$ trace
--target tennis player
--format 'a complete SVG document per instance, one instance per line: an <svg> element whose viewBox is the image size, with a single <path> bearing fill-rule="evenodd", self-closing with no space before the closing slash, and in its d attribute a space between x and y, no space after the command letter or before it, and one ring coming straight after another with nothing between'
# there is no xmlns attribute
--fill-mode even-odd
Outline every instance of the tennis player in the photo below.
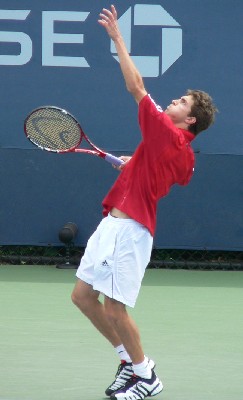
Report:
<svg viewBox="0 0 243 400"><path fill-rule="evenodd" d="M156 222L156 211L158 200L168 194L171 186L175 184L186 185L192 177L194 166L194 154L190 143L199 132L208 128L213 122L216 109L210 96L204 92L196 90L190 90L180 98L172 101L165 111L160 108L146 91L142 78L129 55L118 27L116 7L111 6L110 10L103 8L98 22L106 31L115 44L127 89L133 96L138 105L138 115L142 138L141 142L132 157L123 157L124 163L120 168L121 172L111 189L103 201L103 219L89 240L77 272L78 279L72 294L72 301L114 347L121 361L114 382L104 391L111 399L128 400L140 400L157 394L163 390L163 384L154 371L155 363L144 354L138 329L128 313L126 307L134 307L145 271L150 259ZM105 295L103 303L99 301L99 294Z"/></svg>

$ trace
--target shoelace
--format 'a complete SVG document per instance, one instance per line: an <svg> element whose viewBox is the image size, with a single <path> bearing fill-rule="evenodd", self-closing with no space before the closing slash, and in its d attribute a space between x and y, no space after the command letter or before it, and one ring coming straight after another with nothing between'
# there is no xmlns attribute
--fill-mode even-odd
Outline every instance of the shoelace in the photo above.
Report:
<svg viewBox="0 0 243 400"><path fill-rule="evenodd" d="M120 364L117 371L116 378L112 385L110 387L112 390L120 387L125 385L128 381L129 382L133 375L132 367L130 366L125 366L122 364Z"/></svg>

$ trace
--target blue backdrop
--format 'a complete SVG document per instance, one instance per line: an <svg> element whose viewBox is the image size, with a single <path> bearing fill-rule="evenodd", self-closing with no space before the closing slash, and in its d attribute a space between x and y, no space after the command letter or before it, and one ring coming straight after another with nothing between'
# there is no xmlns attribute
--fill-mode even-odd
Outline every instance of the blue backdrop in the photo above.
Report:
<svg viewBox="0 0 243 400"><path fill-rule="evenodd" d="M1 81L0 114L1 119L0 150L1 167L0 172L1 193L0 198L0 244L59 245L58 232L65 222L75 222L80 229L75 244L83 246L101 218L101 201L117 175L116 171L100 159L91 156L74 154L64 155L49 154L36 149L26 139L23 130L24 117L33 109L41 105L55 105L67 109L80 120L84 130L97 145L115 154L131 154L141 139L137 121L137 105L126 90L113 47L103 28L96 22L102 7L108 7L110 2L59 0L48 1L14 0L10 2L0 0L0 71ZM243 181L242 88L242 26L243 2L239 0L166 0L148 1L115 1L126 42L144 77L146 88L158 103L165 107L173 99L181 96L189 88L198 88L209 92L220 110L215 125L195 139L193 146L196 153L196 170L190 185L185 188L174 187L169 195L160 201L155 246L161 248L243 250L243 217L242 194Z"/></svg>

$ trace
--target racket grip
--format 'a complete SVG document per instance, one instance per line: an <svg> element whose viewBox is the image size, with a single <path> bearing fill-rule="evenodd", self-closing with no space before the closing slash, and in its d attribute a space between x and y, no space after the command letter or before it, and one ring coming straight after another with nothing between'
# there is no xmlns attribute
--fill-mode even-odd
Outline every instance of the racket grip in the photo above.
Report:
<svg viewBox="0 0 243 400"><path fill-rule="evenodd" d="M124 163L124 161L113 155L108 153L106 153L105 158L106 161L117 166L119 166Z"/></svg>

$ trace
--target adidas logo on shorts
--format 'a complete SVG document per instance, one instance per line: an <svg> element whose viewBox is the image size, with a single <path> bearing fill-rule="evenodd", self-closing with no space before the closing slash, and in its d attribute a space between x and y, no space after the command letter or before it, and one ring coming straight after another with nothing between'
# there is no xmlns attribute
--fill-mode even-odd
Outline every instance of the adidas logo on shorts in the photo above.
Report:
<svg viewBox="0 0 243 400"><path fill-rule="evenodd" d="M109 265L107 261L105 260L100 264L103 266L108 266Z"/></svg>

